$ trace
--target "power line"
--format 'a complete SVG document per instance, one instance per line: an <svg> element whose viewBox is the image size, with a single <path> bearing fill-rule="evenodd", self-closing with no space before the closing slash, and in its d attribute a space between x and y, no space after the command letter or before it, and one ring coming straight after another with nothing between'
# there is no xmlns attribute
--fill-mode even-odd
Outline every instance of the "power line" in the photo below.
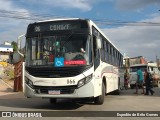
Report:
<svg viewBox="0 0 160 120"><path fill-rule="evenodd" d="M129 21L116 20L102 19L98 20L100 19L96 19L94 20L97 24L106 25L118 25L133 26L160 26L160 22L143 22Z"/></svg>
<svg viewBox="0 0 160 120"><path fill-rule="evenodd" d="M103 25L119 25L132 26L160 26L160 23L148 22L101 22L97 21L99 22L94 21L98 24Z"/></svg>
<svg viewBox="0 0 160 120"><path fill-rule="evenodd" d="M39 20L48 19L52 17L53 18L61 18L66 16L49 15L50 14L38 14L32 13L30 14L27 12L11 11L8 11L0 9L0 17L4 17L11 18L19 19L34 20Z"/></svg>
<svg viewBox="0 0 160 120"><path fill-rule="evenodd" d="M39 14L33 13L29 14L28 12L10 11L0 9L0 17L3 17L17 19L32 20L37 20L35 21L40 20L50 19L57 18L69 18L66 16L60 16L48 14ZM158 22L144 22L128 21L117 20L107 19L93 19L94 22L96 22L96 24L103 25L118 26L124 25L127 26L160 26L160 23Z"/></svg>

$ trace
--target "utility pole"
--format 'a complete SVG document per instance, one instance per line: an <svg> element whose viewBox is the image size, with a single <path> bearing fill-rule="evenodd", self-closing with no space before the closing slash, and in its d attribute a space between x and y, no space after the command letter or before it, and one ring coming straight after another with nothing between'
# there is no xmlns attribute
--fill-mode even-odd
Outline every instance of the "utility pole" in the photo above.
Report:
<svg viewBox="0 0 160 120"><path fill-rule="evenodd" d="M158 68L157 58L157 54L156 56L156 62Z"/></svg>
<svg viewBox="0 0 160 120"><path fill-rule="evenodd" d="M156 59L157 67L159 67L159 60L157 56L156 55Z"/></svg>

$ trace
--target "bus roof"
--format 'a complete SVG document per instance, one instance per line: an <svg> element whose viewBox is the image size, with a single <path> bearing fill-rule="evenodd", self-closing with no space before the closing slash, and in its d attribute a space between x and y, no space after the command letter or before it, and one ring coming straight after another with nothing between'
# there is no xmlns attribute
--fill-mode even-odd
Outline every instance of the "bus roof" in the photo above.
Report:
<svg viewBox="0 0 160 120"><path fill-rule="evenodd" d="M63 18L65 19L60 18L58 19L51 19L39 21L35 22L36 23L51 22L54 21L60 21L65 20L63 21L67 20L65 21L70 20L88 20L86 19L74 18Z"/></svg>

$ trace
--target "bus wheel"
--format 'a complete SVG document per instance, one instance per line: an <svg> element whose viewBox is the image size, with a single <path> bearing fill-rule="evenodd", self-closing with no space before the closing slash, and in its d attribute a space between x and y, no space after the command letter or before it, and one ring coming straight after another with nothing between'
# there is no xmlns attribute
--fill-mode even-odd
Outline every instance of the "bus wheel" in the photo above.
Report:
<svg viewBox="0 0 160 120"><path fill-rule="evenodd" d="M103 82L102 85L102 94L99 96L94 98L94 103L98 105L100 105L104 103L105 91L105 86Z"/></svg>
<svg viewBox="0 0 160 120"><path fill-rule="evenodd" d="M50 103L52 104L56 104L57 103L57 99L55 98L50 98Z"/></svg>

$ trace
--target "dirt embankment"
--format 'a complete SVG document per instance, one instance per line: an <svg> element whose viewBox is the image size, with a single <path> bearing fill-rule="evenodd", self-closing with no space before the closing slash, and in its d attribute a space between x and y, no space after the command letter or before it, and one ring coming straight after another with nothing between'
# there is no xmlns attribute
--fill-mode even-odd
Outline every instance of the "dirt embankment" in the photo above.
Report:
<svg viewBox="0 0 160 120"><path fill-rule="evenodd" d="M10 64L7 64L7 66L0 65L0 91L5 91L9 90L10 92L13 88L14 82L14 66Z"/></svg>

